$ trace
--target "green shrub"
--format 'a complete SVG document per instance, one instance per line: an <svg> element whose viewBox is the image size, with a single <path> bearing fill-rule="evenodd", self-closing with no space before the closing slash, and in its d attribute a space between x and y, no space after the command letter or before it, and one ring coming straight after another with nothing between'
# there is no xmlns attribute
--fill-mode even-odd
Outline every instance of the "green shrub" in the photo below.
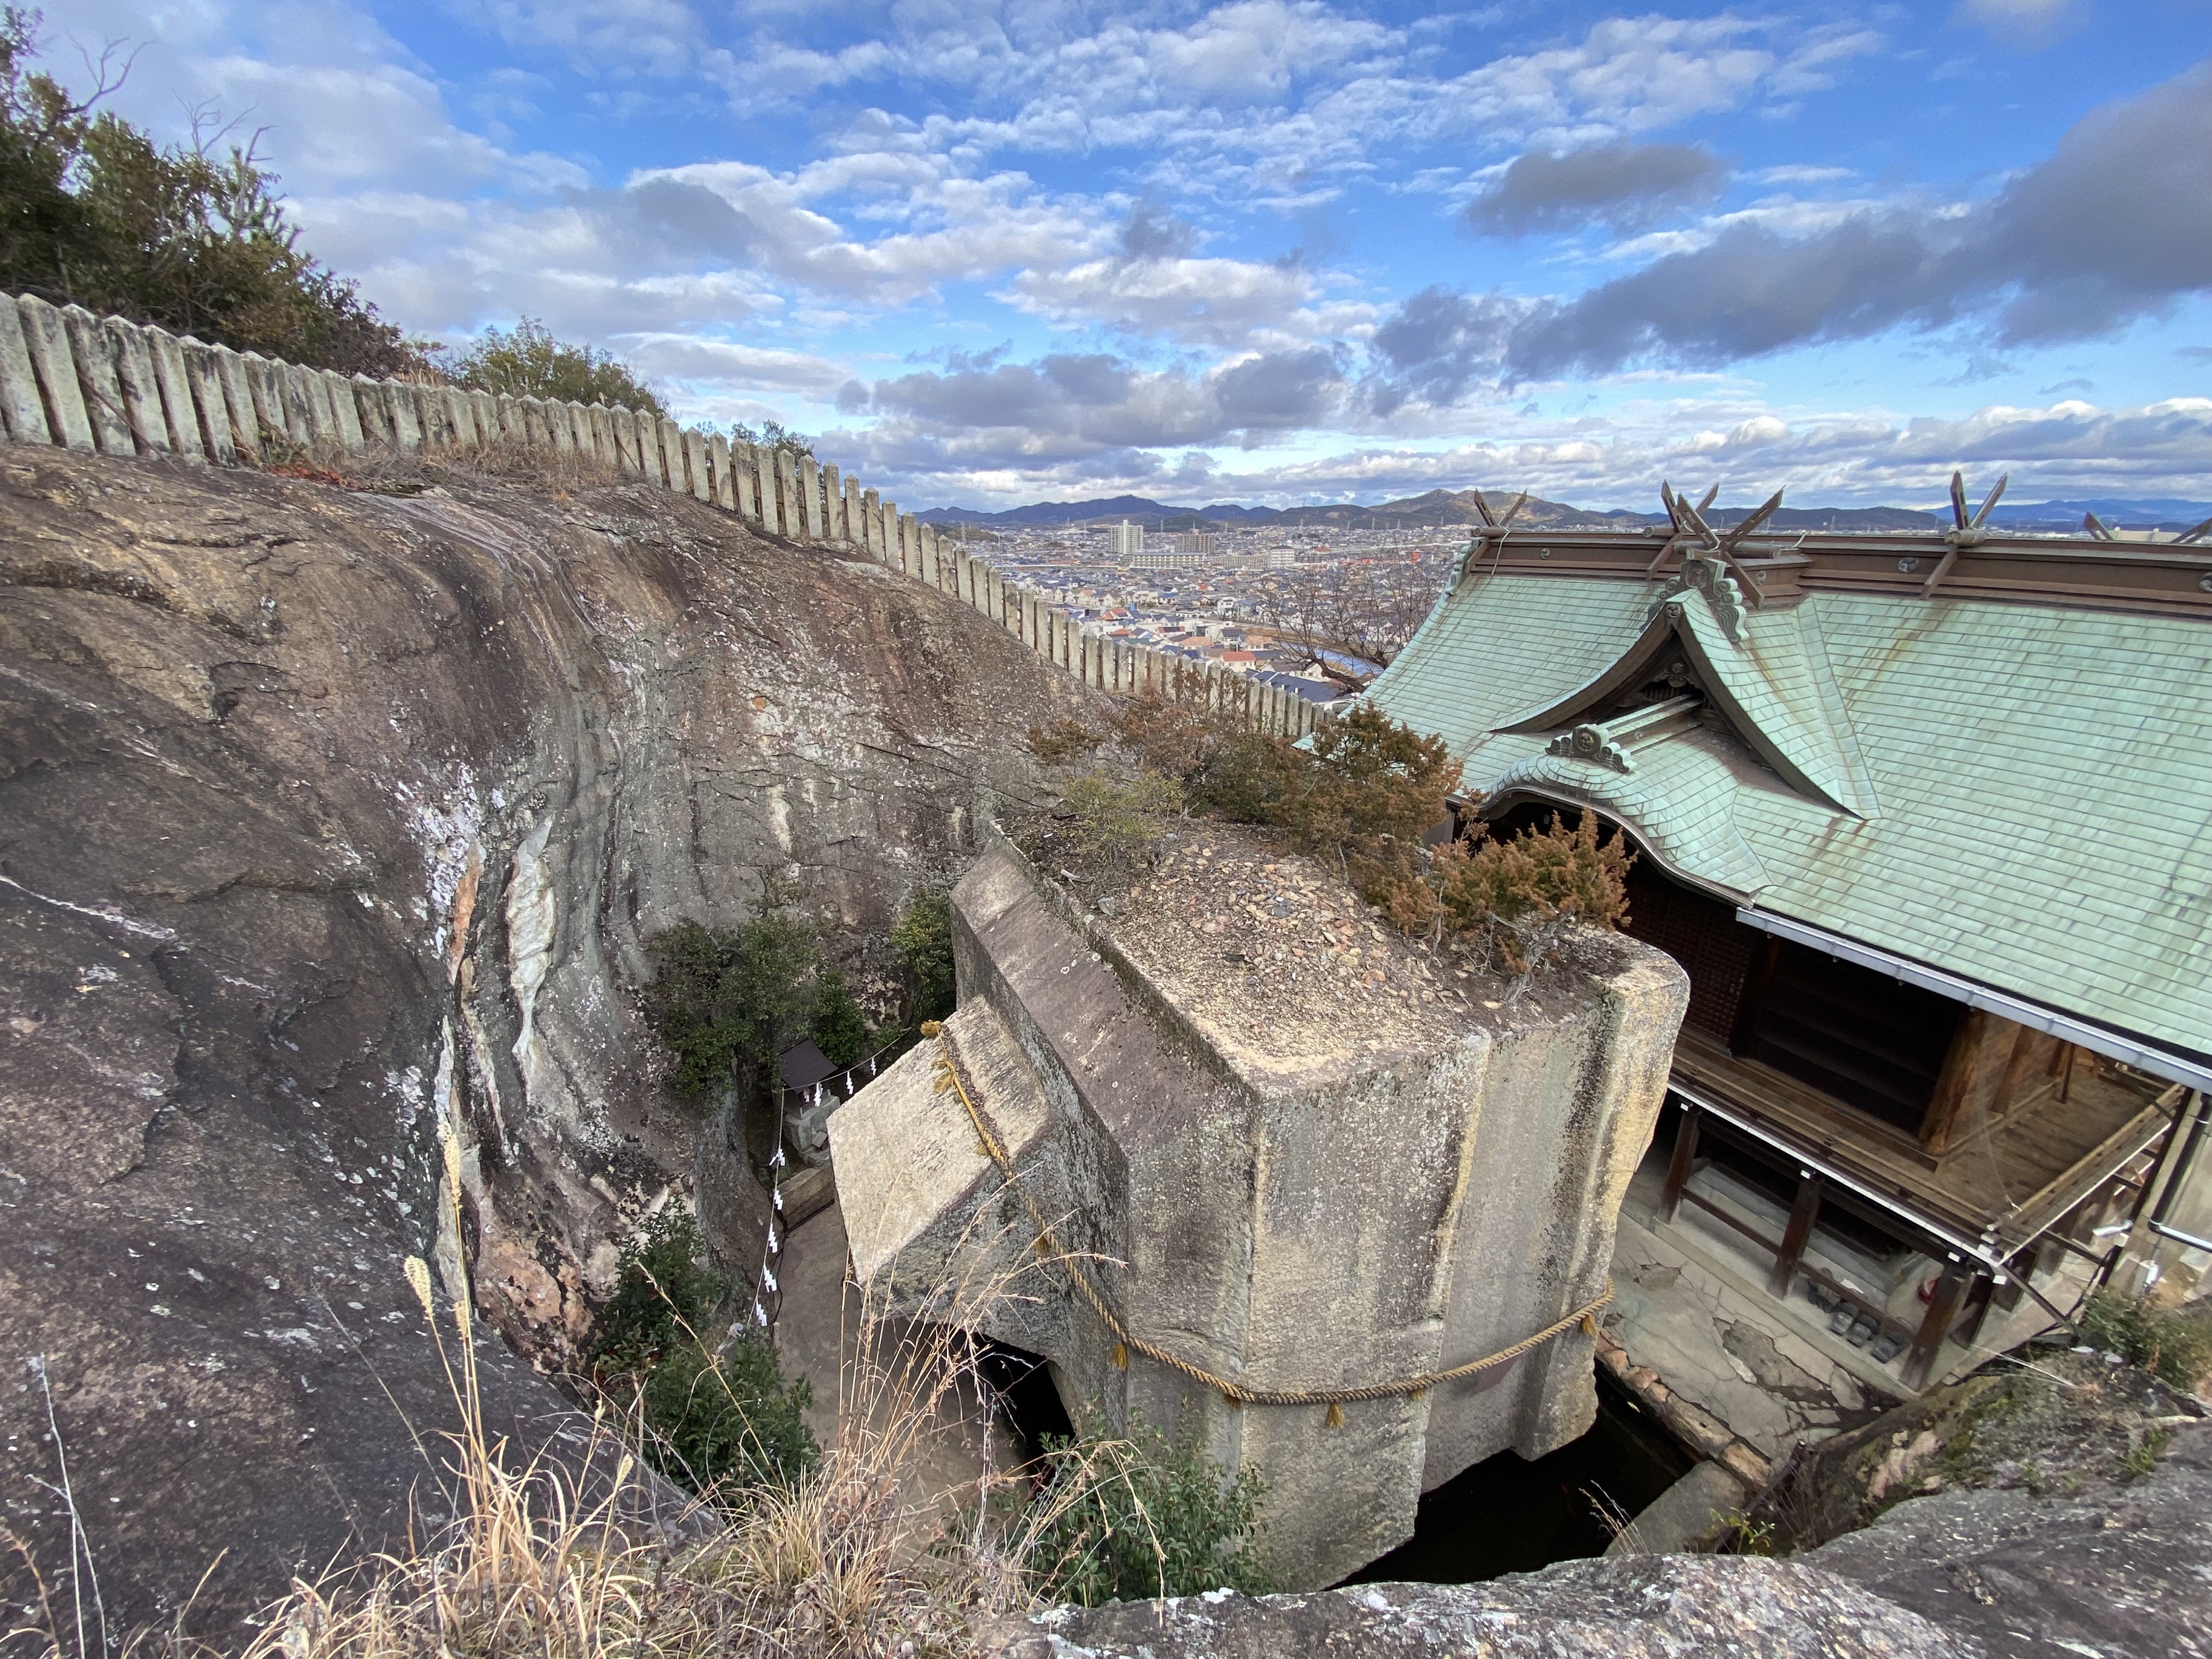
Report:
<svg viewBox="0 0 2212 1659"><path fill-rule="evenodd" d="M2082 1340L2116 1353L2184 1393L2192 1393L2212 1370L2212 1322L2201 1311L2156 1307L2147 1297L2132 1297L2104 1291L2090 1297L2076 1323Z"/></svg>
<svg viewBox="0 0 2212 1659"><path fill-rule="evenodd" d="M1131 782L1122 782L1100 772L1073 779L1061 791L1061 805L1070 817L1066 833L1080 856L1102 865L1114 875L1127 875L1146 857L1166 830L1165 818L1182 811L1184 800L1180 788L1172 780L1146 771Z"/></svg>
<svg viewBox="0 0 2212 1659"><path fill-rule="evenodd" d="M771 1085L776 1056L803 1038L811 1038L834 1064L848 1066L882 1047L888 1034L873 1024L841 971L823 966L813 928L781 902L793 896L781 893L762 915L732 929L714 929L693 921L678 922L647 943L656 975L646 992L647 1008L670 1056L669 1081L678 1095L700 1098L732 1082L748 1097Z"/></svg>
<svg viewBox="0 0 2212 1659"><path fill-rule="evenodd" d="M1601 840L1597 814L1584 811L1574 829L1567 829L1556 811L1546 828L1524 830L1508 841L1488 840L1437 848L1429 859L1430 880L1443 918L1455 932L1483 939L1507 970L1524 976L1542 963L1570 927L1579 925L1613 930L1627 919L1626 874L1635 858L1622 831Z"/></svg>
<svg viewBox="0 0 2212 1659"><path fill-rule="evenodd" d="M949 896L941 891L925 890L916 892L890 936L891 943L908 975L912 1014L915 1024L945 1018L954 1010L956 992Z"/></svg>
<svg viewBox="0 0 2212 1659"><path fill-rule="evenodd" d="M592 1354L594 1366L621 1373L641 1370L708 1324L717 1305L729 1292L728 1279L703 1263L703 1240L693 1215L672 1206L649 1218L637 1237L620 1247L617 1288L599 1310Z"/></svg>
<svg viewBox="0 0 2212 1659"><path fill-rule="evenodd" d="M1194 807L1238 822L1285 826L1297 823L1314 769L1310 756L1285 740L1256 732L1237 732L1209 743L1205 758L1183 784Z"/></svg>
<svg viewBox="0 0 2212 1659"><path fill-rule="evenodd" d="M1026 730L1025 741L1031 753L1043 763L1056 765L1079 759L1096 750L1104 741L1103 735L1079 721L1064 718L1048 726L1032 726Z"/></svg>
<svg viewBox="0 0 2212 1659"><path fill-rule="evenodd" d="M1342 719L1324 723L1312 737L1312 760L1300 790L1285 802L1283 819L1309 849L1357 851L1388 839L1412 845L1447 817L1449 796L1458 788L1462 771L1440 736L1423 736L1363 701Z"/></svg>
<svg viewBox="0 0 2212 1659"><path fill-rule="evenodd" d="M679 1095L702 1097L732 1080L747 1088L766 1078L778 1054L811 1031L818 956L811 928L782 908L772 908L733 929L714 929L687 920L647 942L657 973L647 993L647 1007L671 1057L670 1081Z"/></svg>
<svg viewBox="0 0 2212 1659"><path fill-rule="evenodd" d="M1115 727L1123 743L1138 756L1146 768L1186 783L1192 779L1234 728L1218 714L1195 709L1147 691L1125 703L1115 716Z"/></svg>
<svg viewBox="0 0 2212 1659"><path fill-rule="evenodd" d="M802 1416L812 1400L807 1382L786 1382L771 1340L747 1328L715 1355L696 1341L669 1349L656 1364L631 1379L640 1389L647 1436L647 1457L664 1475L694 1492L726 1504L762 1486L791 1486L817 1464L820 1451Z"/></svg>
<svg viewBox="0 0 2212 1659"><path fill-rule="evenodd" d="M1262 1595L1273 1587L1261 1547L1260 1510L1267 1488L1257 1468L1248 1466L1231 1475L1202 1453L1192 1435L1170 1439L1152 1426L1133 1419L1127 1437L1109 1440L1095 1418L1078 1437L1048 1437L1043 1446L1043 1486L1034 1503L1042 1517L1030 1559L1045 1598L1092 1607L1109 1601L1185 1595L1223 1587Z"/></svg>
<svg viewBox="0 0 2212 1659"><path fill-rule="evenodd" d="M463 350L441 349L435 358L440 368L456 386L492 393L647 409L658 416L667 412L661 400L625 362L586 345L573 345L556 340L540 321L525 317L510 331L491 327Z"/></svg>
<svg viewBox="0 0 2212 1659"><path fill-rule="evenodd" d="M729 434L733 442L742 442L756 448L787 453L794 461L814 454L812 439L784 427L779 421L767 420L758 429L741 422L732 423Z"/></svg>
<svg viewBox="0 0 2212 1659"><path fill-rule="evenodd" d="M1181 783L1193 808L1238 821L1288 830L1303 849L1340 863L1395 839L1413 844L1448 815L1448 799L1459 785L1462 772L1440 737L1424 737L1365 702L1315 732L1309 750L1282 739L1242 729L1222 715L1146 697L1135 700L1121 715L1120 732L1148 769Z"/></svg>
<svg viewBox="0 0 2212 1659"><path fill-rule="evenodd" d="M830 1063L843 1068L855 1064L882 1046L884 1034L870 1020L868 1014L852 993L843 974L836 969L823 969L816 975L810 1030L812 1039Z"/></svg>
<svg viewBox="0 0 2212 1659"><path fill-rule="evenodd" d="M729 1280L702 1263L703 1241L690 1212L669 1208L650 1218L641 1237L623 1247L617 1289L601 1310L591 1366L595 1384L618 1399L635 1397L641 1406L647 1459L666 1477L725 1501L762 1484L791 1485L815 1464L819 1451L802 1418L811 1399L806 1382L785 1382L772 1344L748 1326L717 1353L708 1346L719 1328L715 1313L732 1288Z"/></svg>

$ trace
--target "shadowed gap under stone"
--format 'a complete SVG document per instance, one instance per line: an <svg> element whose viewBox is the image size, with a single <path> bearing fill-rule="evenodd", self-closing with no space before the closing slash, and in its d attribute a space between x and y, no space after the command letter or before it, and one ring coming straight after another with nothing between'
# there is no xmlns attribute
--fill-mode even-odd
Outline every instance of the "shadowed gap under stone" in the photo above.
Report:
<svg viewBox="0 0 2212 1659"><path fill-rule="evenodd" d="M1680 1443L1600 1369L1597 1421L1585 1435L1535 1460L1524 1460L1509 1449L1474 1466L1420 1498L1413 1538L1345 1580L1346 1583L1406 1582L1474 1583L1539 1569L1558 1561L1601 1555L1613 1540L1614 1530L1601 1515L1601 1504L1621 1522L1637 1516L1692 1468L1693 1461Z"/></svg>

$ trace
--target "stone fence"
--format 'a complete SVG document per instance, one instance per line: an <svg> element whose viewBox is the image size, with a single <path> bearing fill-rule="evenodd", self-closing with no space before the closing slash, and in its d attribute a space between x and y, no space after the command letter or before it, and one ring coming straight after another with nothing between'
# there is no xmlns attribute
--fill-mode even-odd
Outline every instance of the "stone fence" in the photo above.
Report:
<svg viewBox="0 0 2212 1659"><path fill-rule="evenodd" d="M629 408L522 398L307 368L70 307L0 295L0 416L9 440L117 455L240 465L362 453L377 447L410 453L499 443L586 459L694 496L772 536L855 551L975 608L1051 662L1102 690L1131 696L1148 692L1218 711L1249 728L1294 738L1314 730L1318 708L1296 694L1222 668L1109 635L1060 611L1036 587L1011 578L834 465L781 448L758 448Z"/></svg>

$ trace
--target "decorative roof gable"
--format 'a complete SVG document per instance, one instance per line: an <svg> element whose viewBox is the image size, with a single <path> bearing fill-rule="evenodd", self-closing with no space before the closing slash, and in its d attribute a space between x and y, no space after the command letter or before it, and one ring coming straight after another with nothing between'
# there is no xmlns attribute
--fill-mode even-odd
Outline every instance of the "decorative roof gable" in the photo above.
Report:
<svg viewBox="0 0 2212 1659"><path fill-rule="evenodd" d="M1711 891L2172 1048L2212 1049L2212 557L2198 544L2014 540L1965 520L1945 538L1829 531L1777 548L1698 534L1696 506L1678 501L1672 524L1643 532L1523 531L1483 555L1365 696L1391 717L1443 738L1492 814L1526 802L1585 805L1631 829L1652 863ZM1729 565L1744 613L1733 634L1692 574L1662 596L1684 553ZM1928 554L1959 548L1929 596Z"/></svg>
<svg viewBox="0 0 2212 1659"><path fill-rule="evenodd" d="M1863 819L1875 814L1876 803L1811 611L1801 607L1773 611L1747 610L1735 580L1718 560L1692 556L1651 604L1644 628L1613 663L1566 696L1492 728L1499 733L1551 736L1547 752L1626 775L1637 769L1637 750L1681 738L1716 717L1796 793L1835 811Z"/></svg>

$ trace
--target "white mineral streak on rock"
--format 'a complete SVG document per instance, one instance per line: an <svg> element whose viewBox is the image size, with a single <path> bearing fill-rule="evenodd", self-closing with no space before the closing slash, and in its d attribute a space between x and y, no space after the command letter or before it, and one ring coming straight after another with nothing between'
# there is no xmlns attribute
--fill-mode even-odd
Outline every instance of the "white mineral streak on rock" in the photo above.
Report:
<svg viewBox="0 0 2212 1659"><path fill-rule="evenodd" d="M544 853L553 823L550 817L541 822L516 849L506 896L510 986L519 1015L519 1030L513 1048L528 1101L542 1097L558 1086L559 1079L538 1036L534 1015L538 995L552 965L559 900Z"/></svg>
<svg viewBox="0 0 2212 1659"><path fill-rule="evenodd" d="M445 789L442 805L428 800L416 802L405 784L396 785L396 793L412 805L408 826L424 857L428 885L428 915L436 920L433 950L441 956L446 953L449 937L448 924L473 851L479 844L481 817L474 774L466 764L455 766L452 785Z"/></svg>
<svg viewBox="0 0 2212 1659"><path fill-rule="evenodd" d="M501 1162L512 1164L514 1152L505 1119L498 1073L485 1032L471 1001L463 1000L459 1011L470 1041L470 1076L475 1086L481 1090L490 1105Z"/></svg>
<svg viewBox="0 0 2212 1659"><path fill-rule="evenodd" d="M399 1127L403 1139L410 1135L418 1118L423 1095L423 1078L419 1066L410 1066L401 1071L386 1071L384 1085L399 1103Z"/></svg>
<svg viewBox="0 0 2212 1659"><path fill-rule="evenodd" d="M471 1188L477 1184L471 1178L480 1165L463 1115L457 1110L453 1089L455 1048L452 1019L442 1022L441 1051L432 1085L432 1097L436 1125L441 1133L450 1127L463 1147L461 1185ZM469 1292L458 1220L459 1195L441 1164L438 1179L437 1230L433 1255L447 1294L457 1302L466 1301Z"/></svg>
<svg viewBox="0 0 2212 1659"><path fill-rule="evenodd" d="M775 844L787 859L791 854L791 799L781 783L771 783L768 788L768 833L775 837Z"/></svg>

